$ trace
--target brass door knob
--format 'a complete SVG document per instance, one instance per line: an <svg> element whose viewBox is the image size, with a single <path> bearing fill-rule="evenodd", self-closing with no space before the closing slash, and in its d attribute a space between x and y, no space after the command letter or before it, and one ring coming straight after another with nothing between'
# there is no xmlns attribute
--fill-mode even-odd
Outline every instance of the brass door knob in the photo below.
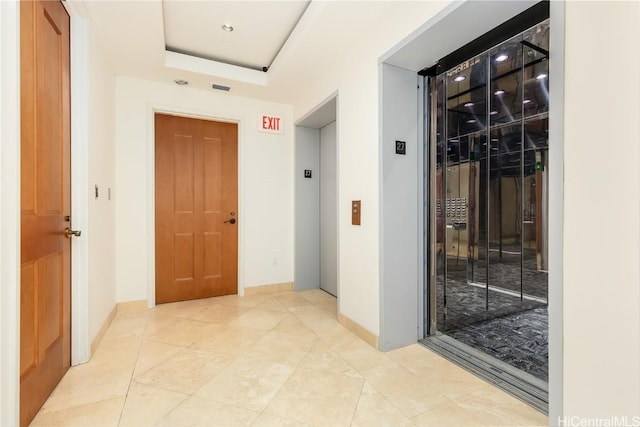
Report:
<svg viewBox="0 0 640 427"><path fill-rule="evenodd" d="M81 237L81 231L77 230L71 230L71 229L67 227L65 230L65 235L67 238L71 238L71 236Z"/></svg>

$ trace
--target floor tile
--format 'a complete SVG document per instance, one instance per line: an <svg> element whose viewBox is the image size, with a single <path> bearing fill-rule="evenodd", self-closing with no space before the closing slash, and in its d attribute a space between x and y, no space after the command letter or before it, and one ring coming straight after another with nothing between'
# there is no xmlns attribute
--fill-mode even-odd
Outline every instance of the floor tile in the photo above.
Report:
<svg viewBox="0 0 640 427"><path fill-rule="evenodd" d="M220 326L204 322L185 319L178 319L168 326L156 333L147 337L145 339L181 346L187 346L204 337L213 335L215 331L219 330Z"/></svg>
<svg viewBox="0 0 640 427"><path fill-rule="evenodd" d="M119 427L138 427L153 426L172 410L186 399L187 395L142 384L138 383L134 381L128 391L121 417Z"/></svg>
<svg viewBox="0 0 640 427"><path fill-rule="evenodd" d="M350 365L335 352L329 348L329 346L323 342L317 342L300 363L299 368L302 369L324 371L361 378L363 377Z"/></svg>
<svg viewBox="0 0 640 427"><path fill-rule="evenodd" d="M437 385L437 390L447 397L455 400L475 391L486 387L487 383L474 375L441 357L418 343L401 349L389 352L388 357L396 362L415 375L429 384Z"/></svg>
<svg viewBox="0 0 640 427"><path fill-rule="evenodd" d="M498 425L505 426L509 425L528 426L537 426L548 425L548 417L542 414L538 411L495 387L487 384L482 390L475 391L456 401L456 404L471 413L478 419L482 420L485 425Z"/></svg>
<svg viewBox="0 0 640 427"><path fill-rule="evenodd" d="M414 425L411 421L369 383L365 382L362 390L354 416L352 426L357 427L366 427L370 426L387 427L413 427Z"/></svg>
<svg viewBox="0 0 640 427"><path fill-rule="evenodd" d="M191 318L205 309L207 305L207 301L202 299L186 301L172 303L160 304L156 305L152 310L157 314L178 318L187 319Z"/></svg>
<svg viewBox="0 0 640 427"><path fill-rule="evenodd" d="M298 294L294 292L290 293L286 293L276 297L279 302L283 305L288 308L303 306L312 304L309 301Z"/></svg>
<svg viewBox="0 0 640 427"><path fill-rule="evenodd" d="M261 411L268 405L271 400L290 376L294 370L291 366L283 364L257 360L240 356L229 366L197 391L197 396L214 400L223 403L255 411Z"/></svg>
<svg viewBox="0 0 640 427"><path fill-rule="evenodd" d="M138 316L134 317L116 317L112 322L105 334L103 339L107 339L125 336L129 335L142 336L144 333L148 319L145 317Z"/></svg>
<svg viewBox="0 0 640 427"><path fill-rule="evenodd" d="M172 345L159 342L145 340L142 343L136 363L134 373L134 378L165 361L170 357L183 350L186 347Z"/></svg>
<svg viewBox="0 0 640 427"><path fill-rule="evenodd" d="M357 337L347 329L335 320L323 314L322 318L309 321L303 320L307 326L323 340L327 343L331 345L346 339L357 339ZM315 310L322 311L314 307Z"/></svg>
<svg viewBox="0 0 640 427"><path fill-rule="evenodd" d="M169 315L155 312L148 316L148 318L143 336L145 338L160 332L163 330L172 326L176 323L177 318Z"/></svg>
<svg viewBox="0 0 640 427"><path fill-rule="evenodd" d="M332 318L337 318L337 301L335 300L333 301L325 302L315 305L319 308Z"/></svg>
<svg viewBox="0 0 640 427"><path fill-rule="evenodd" d="M256 360L268 361L272 362L285 364L296 367L318 340L317 336L313 335L299 335L283 334L275 331L271 331L257 341L244 356L252 357Z"/></svg>
<svg viewBox="0 0 640 427"><path fill-rule="evenodd" d="M255 421L260 413L193 396L186 400L165 417L156 425L160 427L208 427L215 426L236 427L251 426Z"/></svg>
<svg viewBox="0 0 640 427"><path fill-rule="evenodd" d="M250 327L268 331L272 329L288 316L289 314L283 312L259 309L260 308L254 308L238 317L238 318L229 323L231 326L244 327Z"/></svg>
<svg viewBox="0 0 640 427"><path fill-rule="evenodd" d="M190 349L184 349L160 364L135 378L138 382L149 385L187 394L193 393L227 366L234 360L234 356Z"/></svg>
<svg viewBox="0 0 640 427"><path fill-rule="evenodd" d="M250 308L254 308L268 298L267 296L261 295L240 297L236 295L229 295L227 296L219 297L215 299L215 304L230 305L234 306Z"/></svg>
<svg viewBox="0 0 640 427"><path fill-rule="evenodd" d="M263 412L260 416L252 426L253 427L313 427L312 425L279 417L264 413Z"/></svg>
<svg viewBox="0 0 640 427"><path fill-rule="evenodd" d="M330 294L320 289L313 289L309 290L298 292L298 295L306 299L313 304L319 304L329 302L333 302L337 301L337 298Z"/></svg>
<svg viewBox="0 0 640 427"><path fill-rule="evenodd" d="M372 347L361 339L350 334L331 343L331 348L337 353L346 361L358 371L364 371L382 365L388 364L390 361L385 354Z"/></svg>
<svg viewBox="0 0 640 427"><path fill-rule="evenodd" d="M288 334L294 335L309 336L313 336L317 338L317 335L295 316L291 315L282 320L272 331Z"/></svg>
<svg viewBox="0 0 640 427"><path fill-rule="evenodd" d="M266 331L255 328L227 325L222 329L218 330L215 334L208 335L195 342L191 347L196 349L225 354L238 355L246 353L254 344L259 339L265 335Z"/></svg>
<svg viewBox="0 0 640 427"><path fill-rule="evenodd" d="M46 412L58 411L111 399L125 396L131 380L132 369L105 370L100 366L92 364L87 364L70 368L47 401L43 405L41 411Z"/></svg>
<svg viewBox="0 0 640 427"><path fill-rule="evenodd" d="M433 388L425 382L419 379L400 366L394 363L381 366L365 371L362 373L366 380L370 383L389 400L406 416L410 418L418 415L440 404L446 402L446 398L441 394L436 391L437 385L433 384Z"/></svg>
<svg viewBox="0 0 640 427"><path fill-rule="evenodd" d="M61 426L70 427L117 427L124 402L124 397L118 397L80 406L73 407L69 409L56 412L40 412L35 418L30 425L32 427L57 427Z"/></svg>
<svg viewBox="0 0 640 427"><path fill-rule="evenodd" d="M380 426L547 425L547 417L514 398L486 383L420 345L413 345L386 353L378 352L337 322L335 315L336 300L319 289L300 293L288 292L250 297L229 296L161 305L151 310L118 314L90 362L70 369L36 417L34 425L75 426L116 426L121 419L121 425L206 426L322 426Z"/></svg>
<svg viewBox="0 0 640 427"><path fill-rule="evenodd" d="M120 337L107 339L103 339L100 345L91 358L92 365L107 370L116 370L128 368L133 369L139 353L142 343L142 339L137 336L130 335Z"/></svg>
<svg viewBox="0 0 640 427"><path fill-rule="evenodd" d="M362 379L344 375L336 374L326 371L298 369L284 385L265 410L265 413L319 426L348 426L351 422L358 400L363 383Z"/></svg>
<svg viewBox="0 0 640 427"><path fill-rule="evenodd" d="M478 414L467 410L457 405L452 401L447 401L417 416L412 419L415 425L422 427L464 426L469 427L492 425L500 426L499 419L494 419L493 423L485 424L484 422L488 421L488 417L478 417Z"/></svg>
<svg viewBox="0 0 640 427"><path fill-rule="evenodd" d="M226 324L236 319L243 314L247 312L250 308L236 306L232 305L215 304L207 307L192 317L192 320L196 320L205 322L209 322L219 324Z"/></svg>
<svg viewBox="0 0 640 427"><path fill-rule="evenodd" d="M288 308L278 301L277 297L271 297L267 298L263 302L256 306L257 310L258 309L282 312L290 313Z"/></svg>
<svg viewBox="0 0 640 427"><path fill-rule="evenodd" d="M325 311L313 305L301 305L303 306L289 307L290 312L291 312L302 321L306 323L321 320L332 320Z"/></svg>

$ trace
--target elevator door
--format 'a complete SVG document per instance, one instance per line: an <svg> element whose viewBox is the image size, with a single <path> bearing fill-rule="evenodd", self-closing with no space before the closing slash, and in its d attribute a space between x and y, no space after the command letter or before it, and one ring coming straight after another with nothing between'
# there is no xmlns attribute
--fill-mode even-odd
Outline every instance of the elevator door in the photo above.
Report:
<svg viewBox="0 0 640 427"><path fill-rule="evenodd" d="M320 129L320 231L320 288L334 296L338 295L337 283L338 279L338 253L337 232L338 228L337 207L337 129L335 121Z"/></svg>
<svg viewBox="0 0 640 427"><path fill-rule="evenodd" d="M428 100L431 180L430 187L430 253L433 266L429 288L430 311L428 329L429 333L457 331L495 318L547 306L547 214L548 86L548 22L544 22L428 80L429 96Z"/></svg>

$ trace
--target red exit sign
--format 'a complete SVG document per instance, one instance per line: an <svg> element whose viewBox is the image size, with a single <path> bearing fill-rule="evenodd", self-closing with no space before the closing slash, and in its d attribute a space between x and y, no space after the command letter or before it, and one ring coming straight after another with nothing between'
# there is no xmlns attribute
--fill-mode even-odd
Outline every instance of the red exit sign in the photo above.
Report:
<svg viewBox="0 0 640 427"><path fill-rule="evenodd" d="M258 114L258 129L263 132L272 133L283 134L283 121L281 117L277 116L270 115L264 114Z"/></svg>

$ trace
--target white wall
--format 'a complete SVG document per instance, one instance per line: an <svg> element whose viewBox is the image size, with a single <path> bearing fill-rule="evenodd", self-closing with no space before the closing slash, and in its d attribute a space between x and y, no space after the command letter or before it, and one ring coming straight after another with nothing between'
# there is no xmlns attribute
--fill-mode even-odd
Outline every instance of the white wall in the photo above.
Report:
<svg viewBox="0 0 640 427"><path fill-rule="evenodd" d="M340 312L374 334L379 335L379 315L380 311L379 286L380 281L379 208L379 162L378 145L379 139L378 116L378 59L389 50L446 6L448 2L372 2L367 5L367 13L381 15L378 25L353 31L347 43L357 40L357 47L343 53L325 67L313 69L313 79L306 78L303 83L305 88L294 101L295 118L302 117L334 93L338 93L338 114L337 135L339 143L338 154L339 161L338 216L340 260L339 280L340 286ZM362 200L362 226L351 226L351 200ZM330 2L325 8L326 13L340 14L340 8L361 7L355 2Z"/></svg>
<svg viewBox="0 0 640 427"><path fill-rule="evenodd" d="M116 279L117 286L116 301L148 299L153 303L154 276L153 173L153 109L239 122L239 292L248 287L293 281L293 131L291 106L238 97L220 92L199 90L168 83L160 83L120 76L116 80ZM259 112L283 117L284 134L271 134L258 132L258 116Z"/></svg>
<svg viewBox="0 0 640 427"><path fill-rule="evenodd" d="M100 47L91 30L89 34L88 79L89 114L88 119L88 187L86 191L88 195L89 237L88 278L89 284L89 337L93 341L116 303L115 260L115 156L115 78L104 59ZM97 184L99 188L99 197L95 199L94 188ZM111 188L111 201L108 197L108 188Z"/></svg>
<svg viewBox="0 0 640 427"><path fill-rule="evenodd" d="M295 161L294 172L295 194L295 290L301 290L319 288L320 284L320 148L320 130L296 126L295 131ZM304 170L312 170L312 178L304 178Z"/></svg>
<svg viewBox="0 0 640 427"><path fill-rule="evenodd" d="M91 344L104 324L115 305L115 211L113 202L108 202L106 184L113 186L115 173L114 150L114 101L115 97L114 76L103 57L103 53L92 28L92 22L84 18L81 10L71 6L70 10L71 20L71 142L72 209L71 228L81 231L81 236L72 239L72 328L72 365L86 363L90 357ZM105 185L97 200L94 195L94 184Z"/></svg>
<svg viewBox="0 0 640 427"><path fill-rule="evenodd" d="M337 192L337 137L336 133L337 125L335 121L320 129L320 251L320 288L338 297L338 246L337 201L338 197Z"/></svg>
<svg viewBox="0 0 640 427"><path fill-rule="evenodd" d="M20 159L19 91L20 85L19 66L20 62L19 51L20 38L19 29L19 3L15 1L1 1L0 6L0 187L0 425L19 425L19 408L18 404L19 388L19 252L20 236L19 203Z"/></svg>
<svg viewBox="0 0 640 427"><path fill-rule="evenodd" d="M564 145L564 379L564 416L600 417L640 415L640 272L638 266L640 255L640 128L640 60L636 52L640 39L640 6L638 2L567 2L565 8ZM609 66L603 68L605 57L610 59Z"/></svg>
<svg viewBox="0 0 640 427"><path fill-rule="evenodd" d="M419 246L423 244L420 234L419 202L423 198L419 191L419 168L423 154L423 141L418 141L418 100L421 94L418 88L418 77L416 72L381 63L381 121L382 143L380 149L381 185L381 273L380 294L381 302L380 313L381 323L379 347L385 351L416 342L418 338L419 304L420 293L415 289L423 290L419 283L419 270L423 267L419 259ZM406 155L400 155L395 153L395 140L406 142Z"/></svg>

